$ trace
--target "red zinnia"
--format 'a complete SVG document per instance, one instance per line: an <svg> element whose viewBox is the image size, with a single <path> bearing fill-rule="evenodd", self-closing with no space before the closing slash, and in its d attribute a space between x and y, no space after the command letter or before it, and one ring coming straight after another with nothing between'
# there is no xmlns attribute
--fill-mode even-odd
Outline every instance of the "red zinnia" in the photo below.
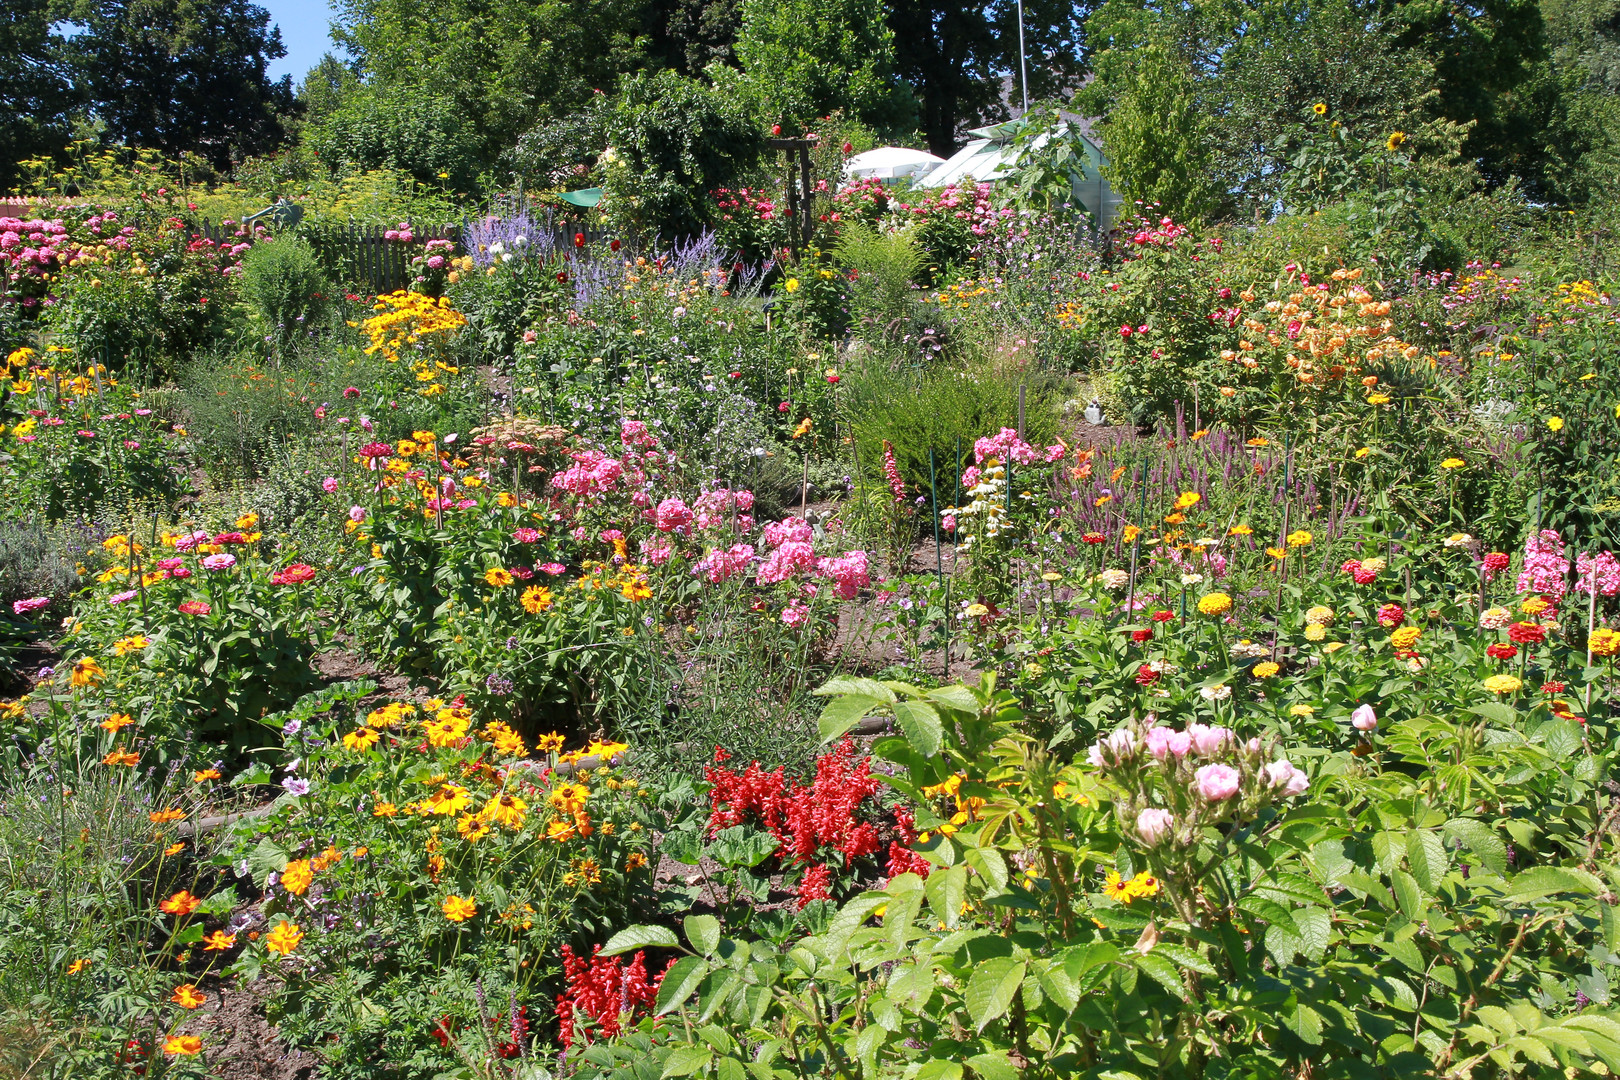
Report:
<svg viewBox="0 0 1620 1080"><path fill-rule="evenodd" d="M1158 677L1158 673L1153 670L1150 666L1143 664L1139 668L1135 678L1139 685L1146 686L1155 681Z"/></svg>
<svg viewBox="0 0 1620 1080"><path fill-rule="evenodd" d="M377 442L363 445L358 452L360 457L371 458L385 458L391 456L394 449L392 445L388 443Z"/></svg>
<svg viewBox="0 0 1620 1080"><path fill-rule="evenodd" d="M272 584L281 585L294 585L303 583L313 579L316 575L315 569L311 565L300 563L293 563L283 570L272 575L270 579Z"/></svg>
<svg viewBox="0 0 1620 1080"><path fill-rule="evenodd" d="M1106 541L1106 537L1102 534L1095 532L1086 532L1082 538L1084 543L1092 545L1102 544Z"/></svg>
<svg viewBox="0 0 1620 1080"><path fill-rule="evenodd" d="M1564 683L1556 681L1551 681L1544 684L1542 687L1543 692L1547 694L1555 694L1563 692L1566 688Z"/></svg>
<svg viewBox="0 0 1620 1080"><path fill-rule="evenodd" d="M1508 635L1511 641L1520 644L1538 644L1546 640L1546 628L1539 623L1531 622L1517 622L1508 628Z"/></svg>
<svg viewBox="0 0 1620 1080"><path fill-rule="evenodd" d="M1377 617L1379 624L1387 629L1391 629L1399 626L1405 621L1406 613L1399 604L1389 603L1378 608Z"/></svg>
<svg viewBox="0 0 1620 1080"><path fill-rule="evenodd" d="M1175 616L1173 612L1169 610L1161 610L1154 613L1151 617L1151 621L1161 623L1173 620Z"/></svg>
<svg viewBox="0 0 1620 1080"><path fill-rule="evenodd" d="M1517 647L1510 644L1496 643L1489 646L1486 651L1491 658L1504 661L1513 659L1518 653Z"/></svg>
<svg viewBox="0 0 1620 1080"><path fill-rule="evenodd" d="M1134 642L1141 643L1151 639L1152 635L1151 628L1133 630L1131 635Z"/></svg>
<svg viewBox="0 0 1620 1080"><path fill-rule="evenodd" d="M1508 568L1511 560L1507 554L1498 552L1491 552L1484 557L1483 565L1488 578Z"/></svg>
<svg viewBox="0 0 1620 1080"><path fill-rule="evenodd" d="M585 246L586 240L585 233L575 233L574 242L576 249L581 249Z"/></svg>
<svg viewBox="0 0 1620 1080"><path fill-rule="evenodd" d="M192 615L207 615L211 613L211 607L208 603L200 601L189 601L181 603L178 607L178 611L185 614Z"/></svg>

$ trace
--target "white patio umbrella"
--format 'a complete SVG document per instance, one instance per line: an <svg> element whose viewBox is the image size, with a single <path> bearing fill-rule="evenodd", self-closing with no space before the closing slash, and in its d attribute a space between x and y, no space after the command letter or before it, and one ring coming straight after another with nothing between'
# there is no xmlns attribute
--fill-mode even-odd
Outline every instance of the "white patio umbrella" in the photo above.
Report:
<svg viewBox="0 0 1620 1080"><path fill-rule="evenodd" d="M893 146L878 148L852 156L844 163L844 173L849 179L872 178L889 180L912 176L919 176L929 172L945 160L925 151Z"/></svg>

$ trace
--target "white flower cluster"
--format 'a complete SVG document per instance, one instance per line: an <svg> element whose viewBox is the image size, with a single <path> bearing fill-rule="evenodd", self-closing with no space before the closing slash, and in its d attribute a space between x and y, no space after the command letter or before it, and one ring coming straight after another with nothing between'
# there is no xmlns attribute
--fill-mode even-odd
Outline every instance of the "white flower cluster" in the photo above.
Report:
<svg viewBox="0 0 1620 1080"><path fill-rule="evenodd" d="M999 464L992 464L984 469L980 482L966 492L971 500L965 507L948 509L944 512L957 518L959 535L965 534L957 549L961 553L971 551L976 539L981 536L986 540L996 539L1005 527L1007 505L1005 468ZM973 518L982 518L982 527L974 529Z"/></svg>

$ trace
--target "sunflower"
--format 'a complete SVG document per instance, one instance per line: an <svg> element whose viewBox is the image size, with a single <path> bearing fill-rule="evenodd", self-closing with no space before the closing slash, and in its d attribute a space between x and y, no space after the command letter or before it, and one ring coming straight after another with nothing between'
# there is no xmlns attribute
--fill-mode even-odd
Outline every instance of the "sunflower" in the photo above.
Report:
<svg viewBox="0 0 1620 1080"><path fill-rule="evenodd" d="M1406 141L1407 137L1405 133L1400 131L1396 131L1391 134L1386 142L1387 149L1391 151L1395 151Z"/></svg>
<svg viewBox="0 0 1620 1080"><path fill-rule="evenodd" d="M1313 107L1312 111L1317 116L1324 116L1328 110L1326 103L1322 102L1318 102Z"/></svg>

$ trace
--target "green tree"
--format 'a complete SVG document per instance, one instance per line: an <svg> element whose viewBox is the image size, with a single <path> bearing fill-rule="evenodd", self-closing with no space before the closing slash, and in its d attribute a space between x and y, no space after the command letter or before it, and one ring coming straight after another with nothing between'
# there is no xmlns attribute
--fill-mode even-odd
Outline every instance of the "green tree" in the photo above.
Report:
<svg viewBox="0 0 1620 1080"><path fill-rule="evenodd" d="M189 151L203 155L216 169L275 147L284 138L284 119L294 108L290 76L271 82L267 66L286 52L267 10L246 0L77 0L62 13L85 29L69 42L74 83L109 138L126 145L157 149L171 158Z"/></svg>
<svg viewBox="0 0 1620 1080"><path fill-rule="evenodd" d="M641 68L648 58L647 0L434 0L338 0L333 38L350 52L358 76L382 102L402 101L410 93L442 100L476 144L480 165L488 167L536 123L582 107L598 93L611 94L621 74Z"/></svg>
<svg viewBox="0 0 1620 1080"><path fill-rule="evenodd" d="M1157 204L1178 222L1213 217L1226 204L1226 194L1218 177L1208 115L1198 100L1188 65L1171 47L1155 42L1138 51L1129 81L1100 131L1110 159L1108 170L1112 184L1128 199Z"/></svg>
<svg viewBox="0 0 1620 1080"><path fill-rule="evenodd" d="M13 189L21 176L15 165L25 158L60 154L71 137L71 121L75 99L67 63L65 39L53 30L49 0L8 0L0 10L0 192Z"/></svg>
<svg viewBox="0 0 1620 1080"><path fill-rule="evenodd" d="M423 93L411 86L366 84L353 87L332 112L311 126L306 139L329 166L346 170L397 169L434 188L447 184L458 191L471 191L486 159L484 142L452 100Z"/></svg>
<svg viewBox="0 0 1620 1080"><path fill-rule="evenodd" d="M949 157L965 129L1009 118L1008 100L1021 101L1018 12L1016 0L997 0L981 5L951 3L946 0L894 0L888 12L888 26L893 30L897 70L913 89L920 103L920 126L933 153ZM1023 7L1030 101L1069 94L1079 86L1085 70L1081 45L1083 24L1094 0L1028 0Z"/></svg>
<svg viewBox="0 0 1620 1080"><path fill-rule="evenodd" d="M358 90L359 82L351 69L330 53L326 53L318 63L308 71L299 87L297 97L306 121L317 122L333 114Z"/></svg>
<svg viewBox="0 0 1620 1080"><path fill-rule="evenodd" d="M737 63L734 48L742 15L743 0L652 0L650 26L652 55L663 65L686 77L701 76L713 63L735 67Z"/></svg>
<svg viewBox="0 0 1620 1080"><path fill-rule="evenodd" d="M884 23L882 7L867 0L745 0L735 52L743 70L740 74L719 66L710 71L720 87L750 97L761 116L793 125L807 125L838 110L878 130L895 133L912 130L914 113L911 93L895 72L894 32Z"/></svg>

